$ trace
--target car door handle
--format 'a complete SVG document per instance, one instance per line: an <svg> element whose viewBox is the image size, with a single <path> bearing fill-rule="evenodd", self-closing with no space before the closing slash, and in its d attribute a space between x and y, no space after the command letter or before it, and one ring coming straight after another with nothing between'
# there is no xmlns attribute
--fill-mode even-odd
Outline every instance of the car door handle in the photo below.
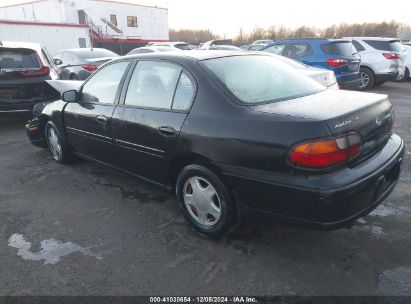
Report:
<svg viewBox="0 0 411 304"><path fill-rule="evenodd" d="M100 115L96 117L96 119L98 122L106 124L108 120L106 116L102 115Z"/></svg>
<svg viewBox="0 0 411 304"><path fill-rule="evenodd" d="M168 126L161 126L163 127L159 127L158 130L159 133L164 136L175 136L176 132L177 131L173 128Z"/></svg>

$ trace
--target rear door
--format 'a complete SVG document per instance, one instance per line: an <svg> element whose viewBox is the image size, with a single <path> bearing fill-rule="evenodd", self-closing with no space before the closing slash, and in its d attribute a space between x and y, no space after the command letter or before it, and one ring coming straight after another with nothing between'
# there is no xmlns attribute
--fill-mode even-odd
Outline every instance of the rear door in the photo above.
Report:
<svg viewBox="0 0 411 304"><path fill-rule="evenodd" d="M76 103L68 103L64 111L64 118L69 145L77 152L84 155L106 163L111 163L113 155L112 122L112 116L121 92L121 86L125 78L126 73L131 61L118 61L104 67L89 79L83 86L80 92L79 101Z"/></svg>
<svg viewBox="0 0 411 304"><path fill-rule="evenodd" d="M172 62L144 60L137 63L128 83L128 89L122 97L122 103L116 109L113 116L113 137L116 145L118 166L124 169L147 179L160 183L164 183L164 176L166 161L178 143L180 131L186 118L195 94L196 88L193 77L179 65Z"/></svg>
<svg viewBox="0 0 411 304"><path fill-rule="evenodd" d="M288 43L284 50L283 55L285 56L304 63L306 64L310 64L314 61L315 55L315 53L313 49L310 44L306 43Z"/></svg>

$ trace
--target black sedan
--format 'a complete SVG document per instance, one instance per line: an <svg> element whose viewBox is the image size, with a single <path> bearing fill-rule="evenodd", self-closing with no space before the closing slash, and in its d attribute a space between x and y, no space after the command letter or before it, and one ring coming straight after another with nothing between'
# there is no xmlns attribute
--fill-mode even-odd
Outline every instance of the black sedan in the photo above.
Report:
<svg viewBox="0 0 411 304"><path fill-rule="evenodd" d="M367 214L383 201L394 188L399 177L404 148L401 138L392 133L393 107L387 96L367 93L330 90L269 55L238 52L204 51L190 51L175 53L157 53L118 58L102 67L77 90L64 91L61 100L38 106L35 117L26 125L28 135L34 145L50 149L56 162L67 163L74 154L109 165L175 191L178 198L180 209L189 223L197 230L209 236L219 236L229 231L243 220L248 212L263 212L279 219L313 228L332 229L351 226L358 218Z"/></svg>
<svg viewBox="0 0 411 304"><path fill-rule="evenodd" d="M115 58L120 56L109 50L102 48L79 48L77 49L71 49L59 52L53 56L53 61L58 70L59 75L61 80L84 80L92 73L101 65Z"/></svg>

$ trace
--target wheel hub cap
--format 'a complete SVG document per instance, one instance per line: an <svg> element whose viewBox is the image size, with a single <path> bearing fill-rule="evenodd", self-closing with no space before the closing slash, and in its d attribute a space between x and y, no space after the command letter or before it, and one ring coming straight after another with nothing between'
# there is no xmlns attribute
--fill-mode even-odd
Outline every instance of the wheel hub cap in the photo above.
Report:
<svg viewBox="0 0 411 304"><path fill-rule="evenodd" d="M366 73L362 72L361 72L360 76L361 82L361 86L362 88L368 85L369 81L369 77Z"/></svg>
<svg viewBox="0 0 411 304"><path fill-rule="evenodd" d="M221 214L221 202L217 193L215 189L206 179L199 177L192 177L186 181L183 192L184 202L191 216L198 222L203 225L210 226L215 225L219 221Z"/></svg>
<svg viewBox="0 0 411 304"><path fill-rule="evenodd" d="M49 133L49 141L50 149L54 158L57 159L59 159L61 155L61 145L60 145L58 137L54 129L52 128L50 128Z"/></svg>

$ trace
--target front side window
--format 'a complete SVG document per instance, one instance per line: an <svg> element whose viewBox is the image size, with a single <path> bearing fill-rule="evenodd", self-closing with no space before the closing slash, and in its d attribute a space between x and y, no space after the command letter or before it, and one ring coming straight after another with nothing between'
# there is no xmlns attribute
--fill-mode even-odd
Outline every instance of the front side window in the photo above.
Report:
<svg viewBox="0 0 411 304"><path fill-rule="evenodd" d="M278 55L281 55L285 47L285 44L277 44L279 45L274 45L267 48L262 51L267 52Z"/></svg>
<svg viewBox="0 0 411 304"><path fill-rule="evenodd" d="M82 102L91 103L89 102L95 103L96 102L106 104L114 104L116 100L116 95L120 84L129 64L129 61L121 61L123 62L114 63L107 66L96 72L89 81L87 81L82 90L81 99Z"/></svg>
<svg viewBox="0 0 411 304"><path fill-rule="evenodd" d="M145 107L161 109L171 109L173 98L177 83L181 74L182 68L174 64L157 61L141 61L138 64L130 80L126 97L125 104L141 107Z"/></svg>
<svg viewBox="0 0 411 304"><path fill-rule="evenodd" d="M248 104L255 104L269 102L273 102L290 99L317 93L325 89L325 87L297 70L289 65L271 56L251 55L247 56L232 56L206 60L202 61L206 68L221 82L223 86L237 98L240 102Z"/></svg>
<svg viewBox="0 0 411 304"><path fill-rule="evenodd" d="M130 27L138 27L138 21L136 16L127 16L127 26Z"/></svg>

